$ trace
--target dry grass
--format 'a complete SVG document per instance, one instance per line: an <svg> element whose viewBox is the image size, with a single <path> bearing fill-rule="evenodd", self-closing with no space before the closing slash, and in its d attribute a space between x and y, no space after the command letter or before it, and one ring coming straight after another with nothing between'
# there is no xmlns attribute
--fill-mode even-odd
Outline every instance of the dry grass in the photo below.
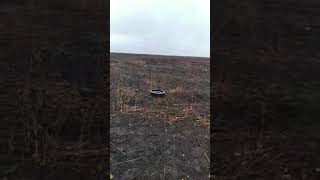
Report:
<svg viewBox="0 0 320 180"><path fill-rule="evenodd" d="M174 88L169 90L168 93L173 94L179 94L184 92L182 91L185 91L184 87L180 86L182 85L178 85Z"/></svg>
<svg viewBox="0 0 320 180"><path fill-rule="evenodd" d="M104 134L95 128L100 125L101 116L102 104L102 99L98 97L91 97L81 94L81 89L71 85L68 81L61 79L53 79L49 72L43 70L47 65L48 61L46 61L47 56L43 55L43 50L34 51L34 56L32 56L29 65L29 70L26 75L22 87L17 90L17 107L18 115L21 127L17 133L11 135L17 140L22 139L22 141L15 142L13 138L11 141L11 150L15 153L19 153L23 162L29 159L38 166L44 166L49 167L59 164L69 165L66 161L78 162L82 161L87 166L93 166L88 161L99 161L98 159L94 160L94 157L99 157L103 159L104 155L96 152L104 150L105 145L96 146L95 144L98 139L104 139ZM69 159L71 153L75 155Z"/></svg>
<svg viewBox="0 0 320 180"><path fill-rule="evenodd" d="M157 80L151 79L145 79L145 82L147 86L149 89L153 89L153 88L157 82L155 81Z"/></svg>
<svg viewBox="0 0 320 180"><path fill-rule="evenodd" d="M115 177L126 179L134 178L143 179L176 179L183 175L189 174L190 176L201 177L208 173L208 167L201 166L202 171L194 172L192 163L187 164L184 155L189 156L198 160L203 160L207 163L207 157L193 157L190 152L185 152L185 146L192 148L200 146L193 143L195 137L188 133L199 134L205 137L208 146L209 110L209 60L202 61L197 58L193 60L187 58L178 60L173 57L143 56L128 54L111 54L111 129L114 129L111 133L112 141L115 147L111 154L111 167ZM154 97L150 95L150 90L154 88L159 88L167 91L164 97ZM185 135L181 133L187 131ZM208 149L207 145L204 149ZM177 171L181 171L179 175Z"/></svg>
<svg viewBox="0 0 320 180"><path fill-rule="evenodd" d="M132 59L127 59L118 55L114 54L111 57L111 104L112 114L123 113L127 113L128 115L133 112L139 112L145 114L156 112L162 114L160 117L168 123L172 124L189 121L193 123L208 127L209 117L209 73L208 69L209 63L205 63L193 64L192 61L187 61L182 63L174 60L161 62L161 58L158 62L153 59L144 58L140 59L137 56ZM159 87L166 91L166 96L163 98L151 98L149 94L150 89ZM200 110L207 109L206 113L200 112ZM206 71L202 71L205 67Z"/></svg>
<svg viewBox="0 0 320 180"><path fill-rule="evenodd" d="M132 106L136 107L136 99L137 97L135 89L128 87L126 87L120 86L116 88L114 94L114 103L113 109L117 111L118 110L121 112L127 111L126 110L131 108ZM133 100L133 104L131 106L130 104Z"/></svg>
<svg viewBox="0 0 320 180"><path fill-rule="evenodd" d="M146 64L145 60L137 59L136 60L128 61L128 64L135 66L138 66L143 67L145 64L146 66Z"/></svg>

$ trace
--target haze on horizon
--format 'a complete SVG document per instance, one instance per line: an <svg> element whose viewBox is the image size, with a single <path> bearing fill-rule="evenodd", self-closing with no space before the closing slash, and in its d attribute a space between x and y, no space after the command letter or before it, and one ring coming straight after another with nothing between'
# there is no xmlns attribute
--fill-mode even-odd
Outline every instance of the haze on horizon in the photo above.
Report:
<svg viewBox="0 0 320 180"><path fill-rule="evenodd" d="M171 55L180 56L189 56L210 57L210 0L124 0L111 0L110 3L110 52L117 52L143 54Z"/></svg>

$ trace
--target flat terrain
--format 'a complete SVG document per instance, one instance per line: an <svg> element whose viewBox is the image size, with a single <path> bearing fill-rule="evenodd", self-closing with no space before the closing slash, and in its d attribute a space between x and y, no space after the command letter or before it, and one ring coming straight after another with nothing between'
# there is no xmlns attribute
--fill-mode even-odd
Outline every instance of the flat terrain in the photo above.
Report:
<svg viewBox="0 0 320 180"><path fill-rule="evenodd" d="M213 132L212 139L215 156L213 156L213 172L215 179L269 180L273 179L280 180L284 179L299 180L307 179L312 180L320 179L319 159L320 141L319 105L320 99L320 60L319 45L320 19L319 2L312 0L303 1L295 0L285 0L281 1L269 0L256 1L252 0L245 0L238 2L231 0L215 1L214 18L215 26L213 34L215 40L213 46L215 54L212 62L214 66L213 73L212 95L214 104L213 111Z"/></svg>
<svg viewBox="0 0 320 180"><path fill-rule="evenodd" d="M224 54L220 57L227 61L224 67L218 71L225 75L217 76L213 86L214 109L213 132L212 139L215 156L213 157L214 165L213 171L218 179L287 179L319 179L319 156L320 138L318 117L320 84L318 79L320 75L318 70L320 66L319 61L312 57L305 56L303 57L291 54L265 53L250 54L250 59L245 58L249 53L238 53L236 57Z"/></svg>
<svg viewBox="0 0 320 180"><path fill-rule="evenodd" d="M71 9L65 6L59 8L47 7L45 3L41 6L36 5L32 7L21 4L10 4L14 1L7 1L11 3L0 2L0 43L1 47L0 60L0 109L0 179L105 179L107 162L107 121L106 116L108 107L105 90L107 82L103 79L106 75L105 65L105 47L106 41L105 16L104 11L92 11L80 9Z"/></svg>
<svg viewBox="0 0 320 180"><path fill-rule="evenodd" d="M110 84L111 88L111 121L110 125L111 147L111 171L115 179L178 179L183 176L186 179L209 179L209 143L209 109L210 83L209 79L210 70L208 58L182 57L124 54L112 53L111 58ZM162 98L150 97L149 90L154 88L161 88L166 91L166 96Z"/></svg>

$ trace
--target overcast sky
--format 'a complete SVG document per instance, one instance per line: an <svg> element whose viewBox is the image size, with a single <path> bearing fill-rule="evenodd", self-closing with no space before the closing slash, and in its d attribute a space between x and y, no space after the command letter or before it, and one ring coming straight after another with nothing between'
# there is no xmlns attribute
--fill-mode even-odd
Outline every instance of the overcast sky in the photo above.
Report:
<svg viewBox="0 0 320 180"><path fill-rule="evenodd" d="M155 54L187 56L199 56L210 57L210 0L110 0L110 6L111 20L110 24L111 52L121 52L134 53Z"/></svg>

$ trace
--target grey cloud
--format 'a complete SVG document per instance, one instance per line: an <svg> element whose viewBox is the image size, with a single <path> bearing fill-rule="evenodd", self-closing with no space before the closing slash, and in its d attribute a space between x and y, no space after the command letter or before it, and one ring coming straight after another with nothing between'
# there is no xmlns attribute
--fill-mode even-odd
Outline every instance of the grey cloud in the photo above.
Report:
<svg viewBox="0 0 320 180"><path fill-rule="evenodd" d="M151 0L133 0L119 0L111 0L111 51L118 52L140 53L153 54L181 55L184 56L204 56L209 57L210 51L210 33L209 0Z"/></svg>

